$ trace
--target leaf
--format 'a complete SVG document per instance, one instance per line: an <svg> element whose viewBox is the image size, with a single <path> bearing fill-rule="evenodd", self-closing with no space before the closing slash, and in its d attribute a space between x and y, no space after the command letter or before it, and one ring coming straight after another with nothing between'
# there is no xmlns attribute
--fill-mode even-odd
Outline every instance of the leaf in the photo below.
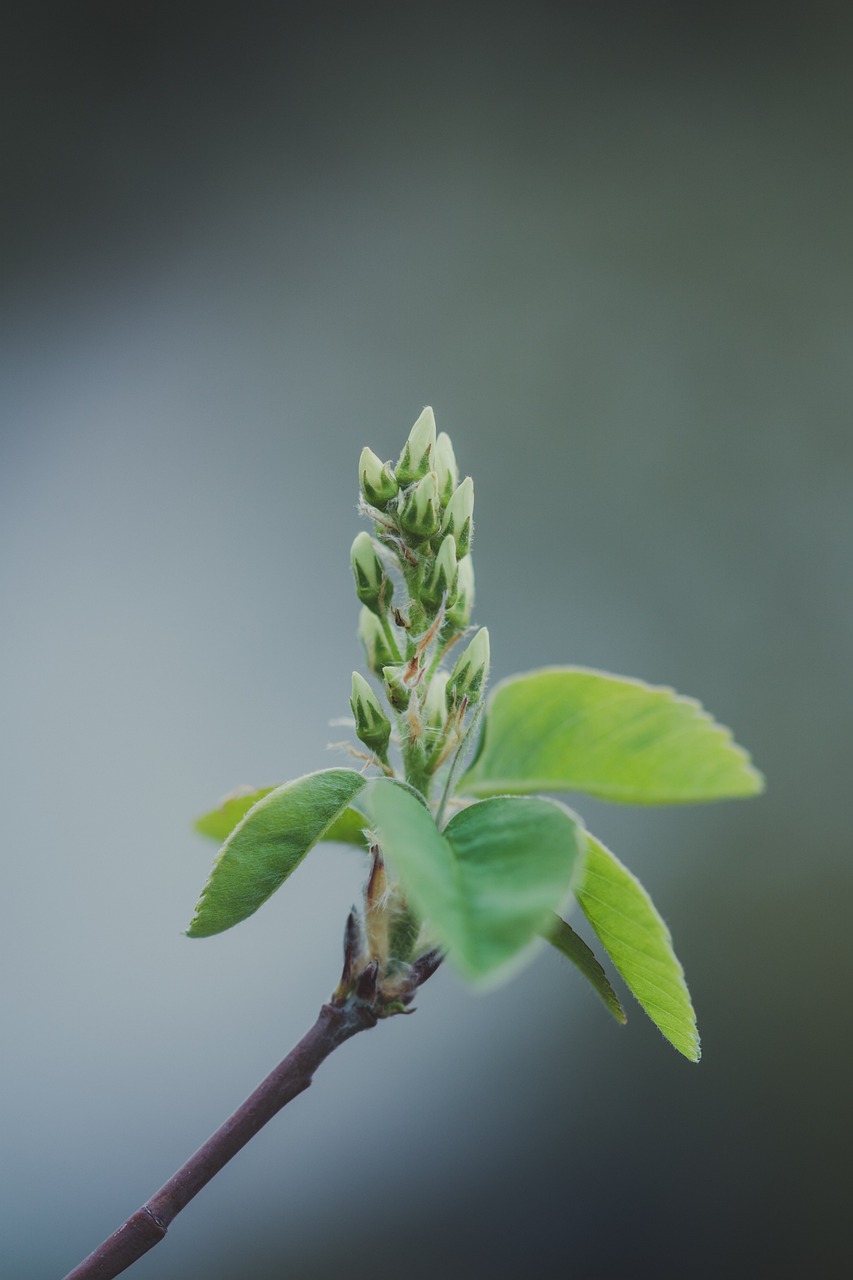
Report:
<svg viewBox="0 0 853 1280"><path fill-rule="evenodd" d="M301 778L274 789L256 803L231 832L216 859L187 932L190 937L209 936L227 929L252 914L292 873L310 849L332 826L365 784L365 778L349 769L327 769Z"/></svg>
<svg viewBox="0 0 853 1280"><path fill-rule="evenodd" d="M338 817L319 839L325 842L334 842L351 844L359 848L363 851L367 849L364 833L369 824L365 815L352 806L343 810Z"/></svg>
<svg viewBox="0 0 853 1280"><path fill-rule="evenodd" d="M697 802L755 794L763 788L763 779L726 728L716 723L695 700L678 696L673 690L582 668L554 666L511 678L496 686L489 698L477 756L459 784L459 791L476 796L558 790L581 791L606 800L635 804L667 804Z"/></svg>
<svg viewBox="0 0 853 1280"><path fill-rule="evenodd" d="M569 892L582 867L585 845L581 823L562 804L539 798L501 797L474 804L457 814L440 833L430 812L408 791L392 783L378 781L371 787L371 806L383 853L393 866L411 903L432 928L458 970L469 980L494 979L516 966Z"/></svg>
<svg viewBox="0 0 853 1280"><path fill-rule="evenodd" d="M242 793L235 793L225 798L217 808L199 817L194 824L194 829L201 834L212 838L221 843L226 839L237 824L256 803L276 788L269 787L258 789L249 789Z"/></svg>
<svg viewBox="0 0 853 1280"><path fill-rule="evenodd" d="M602 966L586 943L560 916L555 914L542 936L575 965L587 979L615 1019L623 1024L628 1020L616 994Z"/></svg>
<svg viewBox="0 0 853 1280"><path fill-rule="evenodd" d="M587 861L577 899L583 911L622 977L647 1014L676 1049L693 1062L700 1060L700 1045L695 1016L681 966L674 953L668 929L642 885L603 844L587 835Z"/></svg>
<svg viewBox="0 0 853 1280"><path fill-rule="evenodd" d="M194 824L194 829L203 835L209 836L221 843L229 836L238 823L257 802L277 788L267 787L234 794L228 797L215 809L197 819ZM349 843L363 849L365 845L363 831L367 824L365 816L355 808L350 807L344 810L320 838L327 842Z"/></svg>

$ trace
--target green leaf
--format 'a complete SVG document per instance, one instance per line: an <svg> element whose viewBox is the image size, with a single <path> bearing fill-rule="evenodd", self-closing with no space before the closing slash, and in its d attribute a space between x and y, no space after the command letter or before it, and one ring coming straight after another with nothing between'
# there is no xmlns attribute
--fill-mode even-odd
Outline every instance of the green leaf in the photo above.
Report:
<svg viewBox="0 0 853 1280"><path fill-rule="evenodd" d="M325 842L333 842L351 844L359 848L363 851L367 849L364 832L369 825L366 816L353 806L345 809L320 838Z"/></svg>
<svg viewBox="0 0 853 1280"><path fill-rule="evenodd" d="M227 929L252 914L292 873L315 843L324 836L366 783L361 774L348 769L330 769L311 774L272 790L254 805L231 832L216 859L187 932L190 937L209 936Z"/></svg>
<svg viewBox="0 0 853 1280"><path fill-rule="evenodd" d="M699 1061L700 1047L695 1015L681 966L674 953L668 929L642 885L607 848L593 837L587 836L587 859L582 882L577 894L579 904L623 979L648 1015L674 1047L692 1061Z"/></svg>
<svg viewBox="0 0 853 1280"><path fill-rule="evenodd" d="M224 841L249 810L261 799L276 788L270 787L258 789L253 789L227 796L217 808L199 817L194 824L194 829L201 834L212 838L220 843Z"/></svg>
<svg viewBox="0 0 853 1280"><path fill-rule="evenodd" d="M239 822L254 805L277 788L268 787L234 794L228 797L215 809L197 819L194 824L194 829L203 835L208 836L221 843L228 837ZM367 824L365 816L355 808L350 807L344 810L320 838L325 842L350 843L364 850L365 842L363 832Z"/></svg>
<svg viewBox="0 0 853 1280"><path fill-rule="evenodd" d="M459 784L459 791L475 796L562 790L585 792L602 799L633 804L668 804L698 802L755 794L763 788L763 779L726 728L716 723L695 700L678 696L673 690L581 668L553 667L517 676L498 684L489 697L477 756Z"/></svg>
<svg viewBox="0 0 853 1280"><path fill-rule="evenodd" d="M460 972L470 980L496 979L518 964L569 893L582 868L585 846L582 826L572 813L553 800L501 797L475 804L458 813L440 833L430 812L410 792L392 783L378 781L371 786L371 805L382 850L398 874L406 894L419 914L426 920Z"/></svg>
<svg viewBox="0 0 853 1280"><path fill-rule="evenodd" d="M543 937L572 962L590 983L614 1018L623 1024L627 1021L623 1008L604 970L592 951L583 939L559 916L555 914L552 920L543 932Z"/></svg>

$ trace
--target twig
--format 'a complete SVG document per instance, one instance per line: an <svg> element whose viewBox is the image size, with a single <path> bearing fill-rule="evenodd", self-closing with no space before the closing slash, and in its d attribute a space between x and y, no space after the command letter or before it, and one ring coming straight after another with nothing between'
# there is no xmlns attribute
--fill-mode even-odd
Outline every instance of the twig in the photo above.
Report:
<svg viewBox="0 0 853 1280"><path fill-rule="evenodd" d="M113 1280L161 1240L175 1217L248 1141L289 1102L309 1086L317 1068L336 1048L357 1033L375 1025L378 1019L375 1005L354 995L339 1006L324 1004L314 1025L295 1047L232 1115L174 1175L171 1179L91 1254L66 1276L64 1280Z"/></svg>

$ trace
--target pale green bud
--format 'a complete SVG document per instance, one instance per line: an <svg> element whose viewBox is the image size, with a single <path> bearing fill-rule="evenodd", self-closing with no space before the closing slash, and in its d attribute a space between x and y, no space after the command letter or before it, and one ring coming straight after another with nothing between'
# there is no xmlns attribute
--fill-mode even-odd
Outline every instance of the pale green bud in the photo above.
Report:
<svg viewBox="0 0 853 1280"><path fill-rule="evenodd" d="M455 539L450 535L443 540L432 568L422 588L421 599L437 610L444 596L448 601L454 597L458 575Z"/></svg>
<svg viewBox="0 0 853 1280"><path fill-rule="evenodd" d="M424 704L423 709L425 721L428 727L434 730L441 730L444 726L447 714L446 695L446 690L450 677L450 673L445 671L438 671L432 677Z"/></svg>
<svg viewBox="0 0 853 1280"><path fill-rule="evenodd" d="M473 534L473 515L474 497L473 480L467 476L455 489L446 508L442 522L442 531L446 534L453 534L456 540L457 554L460 559L470 551Z"/></svg>
<svg viewBox="0 0 853 1280"><path fill-rule="evenodd" d="M391 726L375 694L360 673L354 672L352 678L352 690L350 703L355 721L357 735L364 745L382 760L386 755L390 738Z"/></svg>
<svg viewBox="0 0 853 1280"><path fill-rule="evenodd" d="M410 701L411 691L404 681L405 666L393 664L385 666L382 673L386 694L392 707L397 711L402 711L406 709Z"/></svg>
<svg viewBox="0 0 853 1280"><path fill-rule="evenodd" d="M359 462L359 479L366 502L383 511L390 500L397 494L399 487L390 463L383 463L377 455L366 446L362 451Z"/></svg>
<svg viewBox="0 0 853 1280"><path fill-rule="evenodd" d="M383 666L392 664L399 659L399 654L395 653L389 644L381 623L374 613L364 606L360 613L358 630L365 652L368 667L372 673L381 679Z"/></svg>
<svg viewBox="0 0 853 1280"><path fill-rule="evenodd" d="M425 476L412 486L404 493L398 515L400 526L411 538L422 541L434 535L438 530L440 523L437 480L434 472L428 472Z"/></svg>
<svg viewBox="0 0 853 1280"><path fill-rule="evenodd" d="M436 427L432 407L426 407L412 427L396 468L396 479L401 486L406 486L426 475L432 464L432 453L436 443Z"/></svg>
<svg viewBox="0 0 853 1280"><path fill-rule="evenodd" d="M375 613L381 613L386 609L393 593L393 585L385 573L384 568L369 534L363 531L356 536L351 549L351 562L355 579L357 595L360 601Z"/></svg>
<svg viewBox="0 0 853 1280"><path fill-rule="evenodd" d="M449 711L460 704L463 698L467 697L469 706L476 702L481 695L488 676L490 657L489 637L487 628L481 628L475 635L456 663L450 677L446 692L446 702Z"/></svg>
<svg viewBox="0 0 853 1280"><path fill-rule="evenodd" d="M446 433L442 432L437 437L433 455L433 469L437 474L439 498L442 506L446 506L452 494L458 483L458 470L451 441Z"/></svg>
<svg viewBox="0 0 853 1280"><path fill-rule="evenodd" d="M472 557L468 554L458 562L458 574L455 598L446 613L446 621L459 630L464 629L470 621L474 602L474 574Z"/></svg>

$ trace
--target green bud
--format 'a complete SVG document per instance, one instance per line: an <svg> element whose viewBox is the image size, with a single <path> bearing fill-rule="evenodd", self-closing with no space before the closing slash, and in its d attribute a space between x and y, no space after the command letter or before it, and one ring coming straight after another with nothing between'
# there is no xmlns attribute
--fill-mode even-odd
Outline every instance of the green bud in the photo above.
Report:
<svg viewBox="0 0 853 1280"><path fill-rule="evenodd" d="M405 683L403 678L405 669L402 665L393 664L385 666L382 673L386 694L392 707L398 712L407 709L411 696L411 691Z"/></svg>
<svg viewBox="0 0 853 1280"><path fill-rule="evenodd" d="M350 702L355 721L357 735L363 744L382 760L386 756L391 732L391 726L375 694L360 673L354 672L352 678L352 692Z"/></svg>
<svg viewBox="0 0 853 1280"><path fill-rule="evenodd" d="M356 592L360 601L375 613L379 614L386 609L393 593L393 585L385 573L384 568L369 534L363 531L359 533L352 544L351 553L351 560L356 586Z"/></svg>
<svg viewBox="0 0 853 1280"><path fill-rule="evenodd" d="M383 463L370 448L366 447L362 450L359 462L359 479L366 502L383 511L390 500L397 494L399 486L389 463Z"/></svg>
<svg viewBox="0 0 853 1280"><path fill-rule="evenodd" d="M432 408L426 407L412 427L396 468L396 480L402 486L406 486L426 475L432 464L432 452L436 443L436 427Z"/></svg>
<svg viewBox="0 0 853 1280"><path fill-rule="evenodd" d="M433 453L433 469L437 474L439 498L442 506L446 506L458 482L458 470L452 445L449 436L443 432L438 435Z"/></svg>
<svg viewBox="0 0 853 1280"><path fill-rule="evenodd" d="M470 622L474 601L474 574L472 557L468 554L458 562L458 575L456 587L456 595L446 613L446 621L457 630L463 630Z"/></svg>
<svg viewBox="0 0 853 1280"><path fill-rule="evenodd" d="M421 541L430 537L438 531L440 523L437 480L434 472L428 472L425 476L412 486L404 493L399 510L399 523L404 532L414 539Z"/></svg>
<svg viewBox="0 0 853 1280"><path fill-rule="evenodd" d="M432 677L423 707L424 719L427 727L435 731L440 731L444 726L447 714L446 695L446 689L451 673L444 671L438 671Z"/></svg>
<svg viewBox="0 0 853 1280"><path fill-rule="evenodd" d="M453 599L458 577L458 567L455 540L451 534L442 541L438 554L423 586L421 593L422 600L437 610L442 598Z"/></svg>
<svg viewBox="0 0 853 1280"><path fill-rule="evenodd" d="M381 679L383 667L399 660L399 654L394 652L389 644L381 623L375 614L364 606L360 611L358 633L364 647L368 668L376 676Z"/></svg>
<svg viewBox="0 0 853 1280"><path fill-rule="evenodd" d="M441 530L446 534L453 534L456 540L457 554L460 559L469 553L473 535L473 515L474 497L473 482L470 477L466 477L453 492L444 514Z"/></svg>
<svg viewBox="0 0 853 1280"><path fill-rule="evenodd" d="M488 676L490 658L489 637L487 628L480 628L458 660L451 674L446 691L446 701L449 712L460 704L463 697L467 697L469 706L476 702L481 695Z"/></svg>

